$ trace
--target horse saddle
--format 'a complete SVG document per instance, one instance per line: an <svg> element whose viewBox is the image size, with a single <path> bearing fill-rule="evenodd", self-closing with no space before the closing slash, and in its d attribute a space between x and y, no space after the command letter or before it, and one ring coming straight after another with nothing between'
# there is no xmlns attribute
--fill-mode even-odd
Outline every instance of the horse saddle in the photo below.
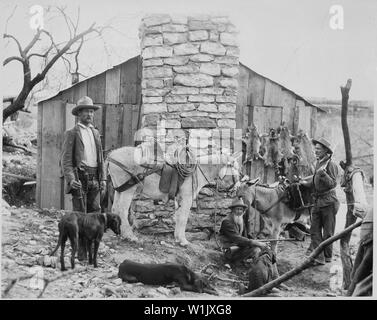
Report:
<svg viewBox="0 0 377 320"><path fill-rule="evenodd" d="M184 180L184 178L180 176L176 168L167 163L165 163L162 169L160 181L159 183L159 187L160 191L164 193L168 193L169 197L169 199L174 199L178 192L180 187L182 184Z"/></svg>

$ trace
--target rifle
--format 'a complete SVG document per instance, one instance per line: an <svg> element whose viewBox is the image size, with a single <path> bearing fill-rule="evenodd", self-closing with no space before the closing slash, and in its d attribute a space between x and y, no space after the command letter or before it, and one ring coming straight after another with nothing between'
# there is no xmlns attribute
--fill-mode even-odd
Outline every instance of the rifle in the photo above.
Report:
<svg viewBox="0 0 377 320"><path fill-rule="evenodd" d="M80 204L82 212L86 213L86 209L83 197L82 187L80 187L79 190L79 194ZM80 181L78 176L78 172L75 170L74 169L74 173L76 181Z"/></svg>
<svg viewBox="0 0 377 320"><path fill-rule="evenodd" d="M298 241L298 240L294 238L290 238L286 239L285 238L283 239L255 239L256 241L261 242L271 242L286 241Z"/></svg>

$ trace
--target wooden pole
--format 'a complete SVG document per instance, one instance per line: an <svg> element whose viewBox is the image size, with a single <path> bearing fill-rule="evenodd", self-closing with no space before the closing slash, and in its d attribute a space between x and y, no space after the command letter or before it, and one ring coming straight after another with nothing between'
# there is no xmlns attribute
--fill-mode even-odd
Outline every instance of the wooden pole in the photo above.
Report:
<svg viewBox="0 0 377 320"><path fill-rule="evenodd" d="M361 225L362 221L358 221L339 233L329 238L321 243L303 263L297 267L287 272L274 280L255 290L241 296L246 297L255 297L263 295L273 288L288 280L308 268L311 267L314 260L323 250L326 246L342 238L342 237Z"/></svg>
<svg viewBox="0 0 377 320"><path fill-rule="evenodd" d="M341 162L341 166L344 171L345 176L349 168L352 164L352 152L351 147L349 130L347 120L348 106L349 92L352 84L352 80L348 78L346 85L341 87L342 102L341 117L341 122L344 140L346 161L345 162ZM343 288L347 290L351 282L351 274L353 266L352 260L350 255L349 246L349 242L351 237L351 233L350 233L340 239L340 250L341 258L343 269ZM345 227L346 228L357 220L353 213L353 204L354 200L352 192L346 192L347 206L346 222Z"/></svg>
<svg viewBox="0 0 377 320"><path fill-rule="evenodd" d="M341 117L341 121L344 139L345 146L346 160L346 167L350 166L352 163L352 154L351 149L350 136L347 121L348 104L349 94L350 89L352 84L352 80L348 79L345 87L341 86L342 102Z"/></svg>

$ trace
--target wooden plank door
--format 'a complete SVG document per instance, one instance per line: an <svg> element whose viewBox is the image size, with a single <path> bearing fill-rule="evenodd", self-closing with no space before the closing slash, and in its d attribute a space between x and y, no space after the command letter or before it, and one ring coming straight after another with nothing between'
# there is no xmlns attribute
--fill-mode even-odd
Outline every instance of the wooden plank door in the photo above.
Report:
<svg viewBox="0 0 377 320"><path fill-rule="evenodd" d="M65 112L65 103L59 100L45 102L42 106L43 110L43 116L41 129L42 131L42 138L41 159L42 161L40 173L41 177L40 182L41 183L40 188L40 204L42 208L61 208L61 171L59 163L62 143L63 139Z"/></svg>
<svg viewBox="0 0 377 320"><path fill-rule="evenodd" d="M77 105L75 104L66 103L65 106L65 120L64 124L63 131L69 130L75 126L77 120L75 116L72 115L72 109ZM65 177L61 178L61 197L62 203L61 208L65 210L73 210L72 203L72 198L71 194L66 194L65 191L65 183L66 183L64 178Z"/></svg>

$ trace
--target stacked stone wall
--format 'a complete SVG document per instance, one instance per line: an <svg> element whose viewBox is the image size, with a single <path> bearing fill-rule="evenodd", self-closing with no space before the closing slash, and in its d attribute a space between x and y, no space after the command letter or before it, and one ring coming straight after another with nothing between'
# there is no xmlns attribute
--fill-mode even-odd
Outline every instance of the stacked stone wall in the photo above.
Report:
<svg viewBox="0 0 377 320"><path fill-rule="evenodd" d="M159 142L163 141L163 151L167 160L180 145L188 144L196 154L210 154L214 148L219 152L234 151L234 136L231 131L236 128L236 105L238 85L239 59L239 50L235 26L224 16L185 16L151 15L143 18L139 32L141 43L142 69L142 96L143 106L142 127L154 135ZM203 189L191 211L186 229L188 239L207 239L214 230L216 210L216 224L219 225L223 217L228 212L231 199L224 194L219 197L213 195L211 190ZM152 200L139 198L134 203L135 223L138 230L147 234L174 232L174 204L172 200L167 204L154 204Z"/></svg>

